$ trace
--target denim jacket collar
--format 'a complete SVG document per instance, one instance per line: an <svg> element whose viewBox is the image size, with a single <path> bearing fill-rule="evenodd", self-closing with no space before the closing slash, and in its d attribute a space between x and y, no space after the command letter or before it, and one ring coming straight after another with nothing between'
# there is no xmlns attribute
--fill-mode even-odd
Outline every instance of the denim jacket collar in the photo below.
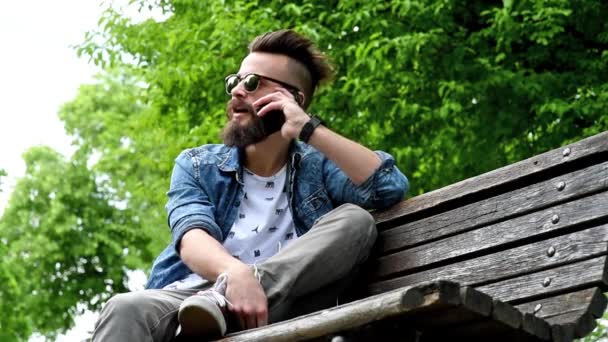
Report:
<svg viewBox="0 0 608 342"><path fill-rule="evenodd" d="M232 147L225 155L222 161L217 165L220 170L224 172L237 172L237 179L242 179L242 166L244 165L245 155L244 149L240 148ZM304 153L304 147L294 141L292 141L289 147L288 158L288 162L290 162L290 167L293 166L298 169L299 163Z"/></svg>
<svg viewBox="0 0 608 342"><path fill-rule="evenodd" d="M242 150L238 148L232 147L225 155L223 160L217 165L220 170L226 172L232 172L239 171L241 164L241 160L244 156Z"/></svg>

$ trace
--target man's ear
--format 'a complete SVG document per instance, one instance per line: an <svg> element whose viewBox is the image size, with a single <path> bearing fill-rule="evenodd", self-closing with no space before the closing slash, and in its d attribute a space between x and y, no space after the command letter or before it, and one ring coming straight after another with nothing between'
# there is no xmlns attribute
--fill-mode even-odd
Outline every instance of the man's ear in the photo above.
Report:
<svg viewBox="0 0 608 342"><path fill-rule="evenodd" d="M299 91L297 92L295 92L294 95L296 102L302 107L304 106L305 100L305 96L303 92Z"/></svg>

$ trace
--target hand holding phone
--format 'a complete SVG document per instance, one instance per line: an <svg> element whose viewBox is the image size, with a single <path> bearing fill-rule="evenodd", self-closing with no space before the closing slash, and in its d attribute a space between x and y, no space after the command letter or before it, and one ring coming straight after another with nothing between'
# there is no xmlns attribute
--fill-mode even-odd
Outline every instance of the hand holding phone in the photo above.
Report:
<svg viewBox="0 0 608 342"><path fill-rule="evenodd" d="M285 122L286 120L285 116L282 110L273 110L268 112L264 115L261 118L264 128L265 136L268 136L280 130ZM294 99L299 106L302 106L303 99L296 89L292 91L288 90L294 97ZM261 110L262 106L258 108L257 107L257 111Z"/></svg>

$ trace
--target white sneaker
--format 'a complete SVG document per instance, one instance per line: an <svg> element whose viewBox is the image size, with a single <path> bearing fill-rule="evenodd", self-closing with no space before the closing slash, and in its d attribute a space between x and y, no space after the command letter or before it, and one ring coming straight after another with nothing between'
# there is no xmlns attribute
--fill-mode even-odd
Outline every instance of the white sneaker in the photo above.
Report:
<svg viewBox="0 0 608 342"><path fill-rule="evenodd" d="M187 336L203 336L211 338L221 337L226 334L227 326L225 316L229 303L225 296L227 284L227 274L221 274L217 279L213 287L206 290L200 291L196 294L184 300L180 306L178 314L178 320L180 324L180 334Z"/></svg>

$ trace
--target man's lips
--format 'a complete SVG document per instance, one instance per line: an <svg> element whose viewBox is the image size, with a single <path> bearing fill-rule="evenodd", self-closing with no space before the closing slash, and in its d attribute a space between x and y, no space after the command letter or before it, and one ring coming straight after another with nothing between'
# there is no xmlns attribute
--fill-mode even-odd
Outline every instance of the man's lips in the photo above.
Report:
<svg viewBox="0 0 608 342"><path fill-rule="evenodd" d="M240 120L245 119L248 117L252 117L255 115L255 111L253 107L249 104L244 101L236 99L234 99L229 102L230 120Z"/></svg>
<svg viewBox="0 0 608 342"><path fill-rule="evenodd" d="M245 118L251 115L252 114L248 111L246 110L243 110L239 111L233 111L232 114L232 119L238 119Z"/></svg>

